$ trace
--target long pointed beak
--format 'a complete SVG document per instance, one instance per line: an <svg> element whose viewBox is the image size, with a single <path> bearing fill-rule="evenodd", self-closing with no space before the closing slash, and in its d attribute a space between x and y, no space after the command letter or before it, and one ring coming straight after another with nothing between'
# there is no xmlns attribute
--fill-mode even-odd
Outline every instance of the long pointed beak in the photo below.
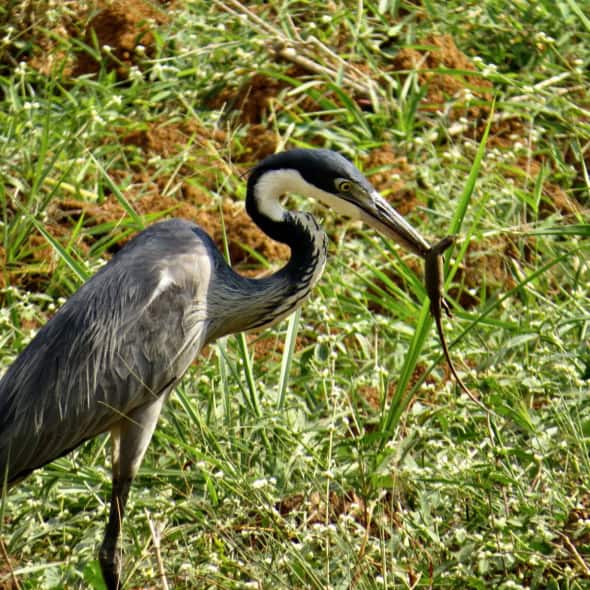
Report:
<svg viewBox="0 0 590 590"><path fill-rule="evenodd" d="M371 195L374 207L371 211L363 209L361 213L361 219L383 235L395 241L416 255L425 259L430 246L423 236L411 225L380 195L376 191Z"/></svg>

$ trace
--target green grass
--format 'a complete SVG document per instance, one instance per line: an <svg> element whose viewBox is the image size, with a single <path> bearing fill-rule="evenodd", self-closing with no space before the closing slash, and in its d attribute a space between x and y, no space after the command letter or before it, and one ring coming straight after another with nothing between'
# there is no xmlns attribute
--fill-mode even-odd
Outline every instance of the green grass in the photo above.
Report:
<svg viewBox="0 0 590 590"><path fill-rule="evenodd" d="M97 77L70 77L66 68L82 45L59 34L60 9L75 15L75 3L44 6L31 32L18 14L0 8L0 60L0 281L0 368L5 369L56 307L99 267L122 239L172 211L141 209L154 192L183 202L191 187L207 197L210 211L245 195L243 174L254 161L248 123L228 92L225 111L214 99L261 73L278 89L258 116L261 127L274 133L281 147L326 146L343 152L369 174L393 175L389 164L375 164L370 155L386 148L407 159L403 194L383 186L387 198L416 200L408 219L433 241L455 230L461 235L448 264L448 294L455 318L445 321L453 357L463 377L489 411L477 407L450 382L435 333L430 328L420 265L394 245L295 196L288 202L321 215L331 238L331 257L324 276L298 318L250 338L230 337L207 349L167 405L131 495L123 536L126 588L159 587L158 560L174 588L531 588L580 589L590 587L590 288L588 207L590 195L590 30L584 2L350 2L278 1L251 5L248 15L239 5L196 1L175 3L148 56L138 55L127 80L118 80L105 55ZM104 436L35 473L2 500L0 530L21 588L102 588L97 559L110 493L109 444ZM405 47L423 58L441 35L449 35L476 70L451 61L424 61L425 71L401 70L396 57ZM183 143L165 152L128 139L157 127L185 128ZM278 34L326 72L298 71L268 51ZM43 35L55 38L56 61L48 74L23 64ZM96 209L64 214L63 199L75 199L118 214L94 219ZM460 88L436 102L432 90L445 75L445 88ZM7 567L0 567L0 585L11 581Z"/></svg>

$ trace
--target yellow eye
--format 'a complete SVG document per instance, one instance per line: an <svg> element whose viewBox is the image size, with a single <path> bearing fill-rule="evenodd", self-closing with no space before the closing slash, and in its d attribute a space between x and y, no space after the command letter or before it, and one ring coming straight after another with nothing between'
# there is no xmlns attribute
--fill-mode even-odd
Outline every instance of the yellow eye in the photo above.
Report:
<svg viewBox="0 0 590 590"><path fill-rule="evenodd" d="M336 186L337 186L338 191L342 193L347 193L351 191L352 189L352 183L349 181L345 180L342 180L338 181Z"/></svg>

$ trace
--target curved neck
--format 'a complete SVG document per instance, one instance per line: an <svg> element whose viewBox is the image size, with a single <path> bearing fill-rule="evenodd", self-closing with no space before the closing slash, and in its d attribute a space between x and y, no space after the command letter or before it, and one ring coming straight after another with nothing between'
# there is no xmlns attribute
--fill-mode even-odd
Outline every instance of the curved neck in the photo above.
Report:
<svg viewBox="0 0 590 590"><path fill-rule="evenodd" d="M298 212L286 212L282 236L291 249L290 259L284 267L269 276L256 279L247 279L249 287L255 295L252 301L252 314L249 325L242 329L247 330L273 324L291 313L303 303L322 275L327 258L328 242L327 236L311 214Z"/></svg>
<svg viewBox="0 0 590 590"><path fill-rule="evenodd" d="M241 276L224 264L218 265L215 278L216 286L210 291L216 295L214 300L208 300L208 316L214 319L210 322L208 340L227 334L255 329L272 324L288 315L303 303L322 274L327 257L328 240L326 235L312 215L307 213L286 211L277 201L284 191L264 194L264 206L260 206L255 190L256 182L249 182L246 204L248 213L261 230L274 240L287 244L291 250L291 257L283 268L269 276L256 279Z"/></svg>

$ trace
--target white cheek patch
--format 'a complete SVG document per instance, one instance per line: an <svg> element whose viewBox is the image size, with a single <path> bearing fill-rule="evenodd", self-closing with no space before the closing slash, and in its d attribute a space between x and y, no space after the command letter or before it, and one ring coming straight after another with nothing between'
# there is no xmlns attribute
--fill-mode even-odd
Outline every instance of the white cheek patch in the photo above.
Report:
<svg viewBox="0 0 590 590"><path fill-rule="evenodd" d="M297 184L296 176L301 176L293 170L277 170L275 171L267 172L260 177L255 189L255 196L257 207L260 213L273 221L278 222L282 222L286 211L279 202L279 198L287 192L295 190L291 187Z"/></svg>
<svg viewBox="0 0 590 590"><path fill-rule="evenodd" d="M279 197L287 193L296 193L303 196L314 198L326 206L343 215L352 219L360 219L361 212L359 207L341 198L320 189L305 180L298 171L290 169L283 169L269 172L263 174L257 184L255 194L258 210L264 215L274 221L279 222L283 221L285 210L279 202Z"/></svg>

